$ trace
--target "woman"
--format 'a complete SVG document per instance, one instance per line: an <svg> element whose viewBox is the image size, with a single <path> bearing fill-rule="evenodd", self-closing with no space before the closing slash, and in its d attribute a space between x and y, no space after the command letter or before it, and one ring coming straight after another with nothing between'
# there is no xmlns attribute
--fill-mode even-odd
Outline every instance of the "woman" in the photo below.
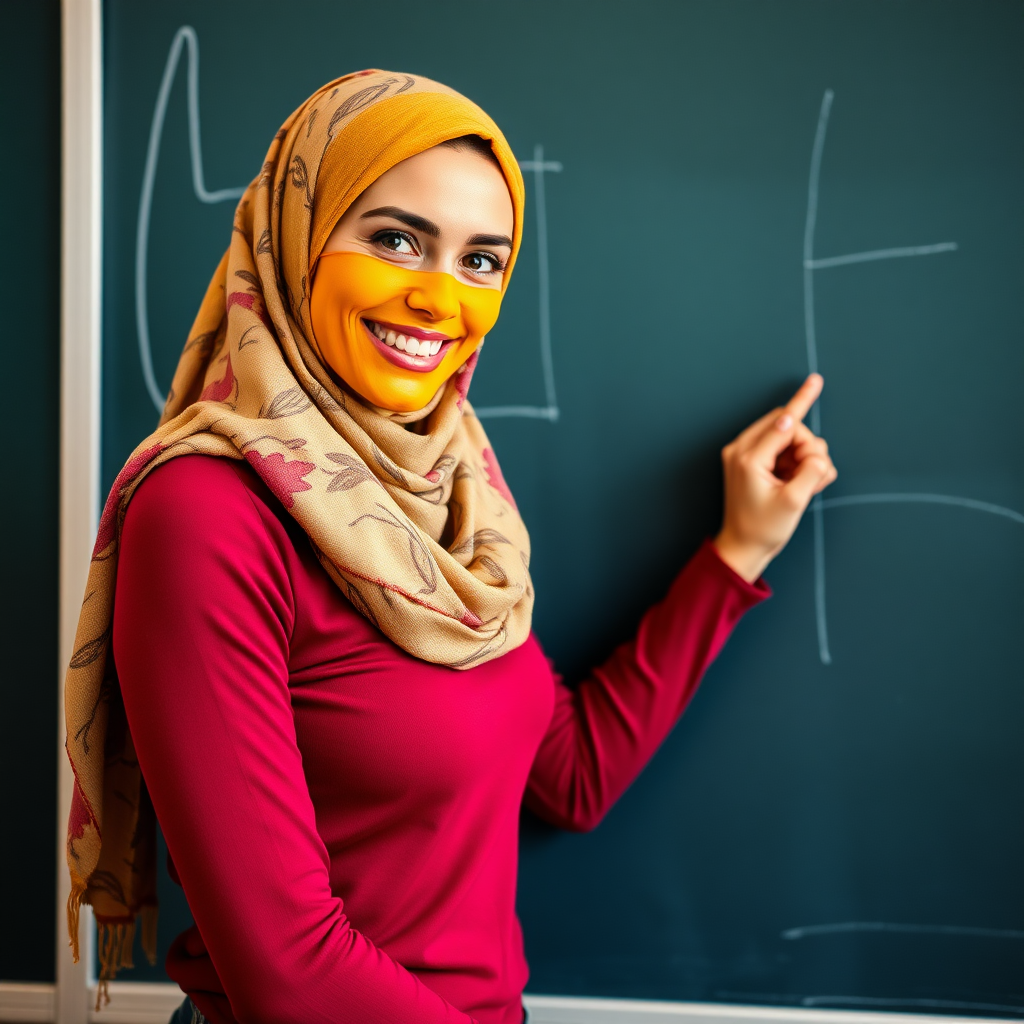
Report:
<svg viewBox="0 0 1024 1024"><path fill-rule="evenodd" d="M154 808L167 840L171 875L182 884L197 925L174 940L166 970L188 995L176 1019L228 1022L519 1022L527 970L514 909L518 814L521 803L567 829L593 828L662 742L740 615L768 593L759 573L790 536L809 499L836 477L825 445L799 423L821 388L811 377L789 405L759 420L724 451L727 499L723 531L683 569L666 598L646 613L636 635L574 691L559 683L529 629L533 599L527 532L466 394L480 345L495 321L521 239L524 186L501 132L477 106L442 85L407 75L368 71L332 82L306 101L277 133L260 174L239 203L231 243L211 282L178 368L160 425L118 475L102 517L66 690L68 752L77 775L68 839L72 944L81 900L92 903L100 926L101 988L129 960L136 916L142 915L144 949L155 953Z"/></svg>

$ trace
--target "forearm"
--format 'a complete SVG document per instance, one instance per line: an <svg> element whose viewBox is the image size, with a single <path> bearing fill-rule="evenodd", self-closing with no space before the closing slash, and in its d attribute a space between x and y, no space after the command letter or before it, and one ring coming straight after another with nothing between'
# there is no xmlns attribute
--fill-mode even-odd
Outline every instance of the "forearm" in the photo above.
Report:
<svg viewBox="0 0 1024 1024"><path fill-rule="evenodd" d="M573 691L559 684L552 722L536 758L527 787L526 804L543 817L567 828L586 829L594 826L639 773L663 741L694 694L705 671L744 612L769 594L766 584L749 585L720 560L709 543L704 545L676 578L666 598L647 610L633 639L623 645Z"/></svg>

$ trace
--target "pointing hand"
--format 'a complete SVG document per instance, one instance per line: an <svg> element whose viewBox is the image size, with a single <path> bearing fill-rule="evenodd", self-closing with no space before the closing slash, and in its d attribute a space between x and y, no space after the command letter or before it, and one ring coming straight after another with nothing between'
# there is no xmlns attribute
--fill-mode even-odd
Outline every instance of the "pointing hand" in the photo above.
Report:
<svg viewBox="0 0 1024 1024"><path fill-rule="evenodd" d="M725 508L723 526L714 543L721 559L742 577L753 583L789 540L811 499L837 478L837 472L828 453L827 442L815 435L801 422L821 393L824 381L819 374L811 374L785 407L772 410L749 427L722 450L725 492Z"/></svg>

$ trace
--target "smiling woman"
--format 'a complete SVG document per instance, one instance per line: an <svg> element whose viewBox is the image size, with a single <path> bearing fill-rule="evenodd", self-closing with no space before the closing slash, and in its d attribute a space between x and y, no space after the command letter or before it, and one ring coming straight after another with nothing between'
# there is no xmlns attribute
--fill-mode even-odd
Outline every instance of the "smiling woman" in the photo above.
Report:
<svg viewBox="0 0 1024 1024"><path fill-rule="evenodd" d="M512 201L499 164L462 138L426 150L397 164L369 186L340 219L314 265L314 282L310 301L312 323L320 356L356 393L378 408L409 413L424 408L451 375L462 369L497 320L511 253L514 218Z"/></svg>
<svg viewBox="0 0 1024 1024"><path fill-rule="evenodd" d="M165 970L188 995L175 1019L223 1024L519 1023L528 970L515 906L518 822L522 805L564 829L592 829L637 775L671 729L741 614L769 593L757 574L789 537L812 495L835 477L823 443L799 423L822 386L812 377L786 408L768 413L726 449L726 518L717 541L705 543L626 643L575 688L563 686L530 629L534 598L528 532L467 394L479 347L497 317L522 236L523 186L517 163L497 126L473 103L436 82L397 73L366 71L330 82L299 107L274 137L260 173L239 202L228 249L214 274L181 357L160 423L119 472L103 512L66 685L67 747L77 780L68 828L69 926L77 950L79 904L92 903L100 930L101 986L129 963L136 919L141 917L144 949L155 956L155 817L166 836L171 877L182 885L195 921L171 946Z"/></svg>

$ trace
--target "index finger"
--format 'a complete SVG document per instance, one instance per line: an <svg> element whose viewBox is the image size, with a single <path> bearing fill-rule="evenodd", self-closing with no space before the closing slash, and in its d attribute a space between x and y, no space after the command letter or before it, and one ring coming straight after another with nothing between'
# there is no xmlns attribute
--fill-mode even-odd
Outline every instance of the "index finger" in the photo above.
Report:
<svg viewBox="0 0 1024 1024"><path fill-rule="evenodd" d="M811 373L787 404L785 410L798 422L803 420L821 393L823 386L823 377L817 373Z"/></svg>

